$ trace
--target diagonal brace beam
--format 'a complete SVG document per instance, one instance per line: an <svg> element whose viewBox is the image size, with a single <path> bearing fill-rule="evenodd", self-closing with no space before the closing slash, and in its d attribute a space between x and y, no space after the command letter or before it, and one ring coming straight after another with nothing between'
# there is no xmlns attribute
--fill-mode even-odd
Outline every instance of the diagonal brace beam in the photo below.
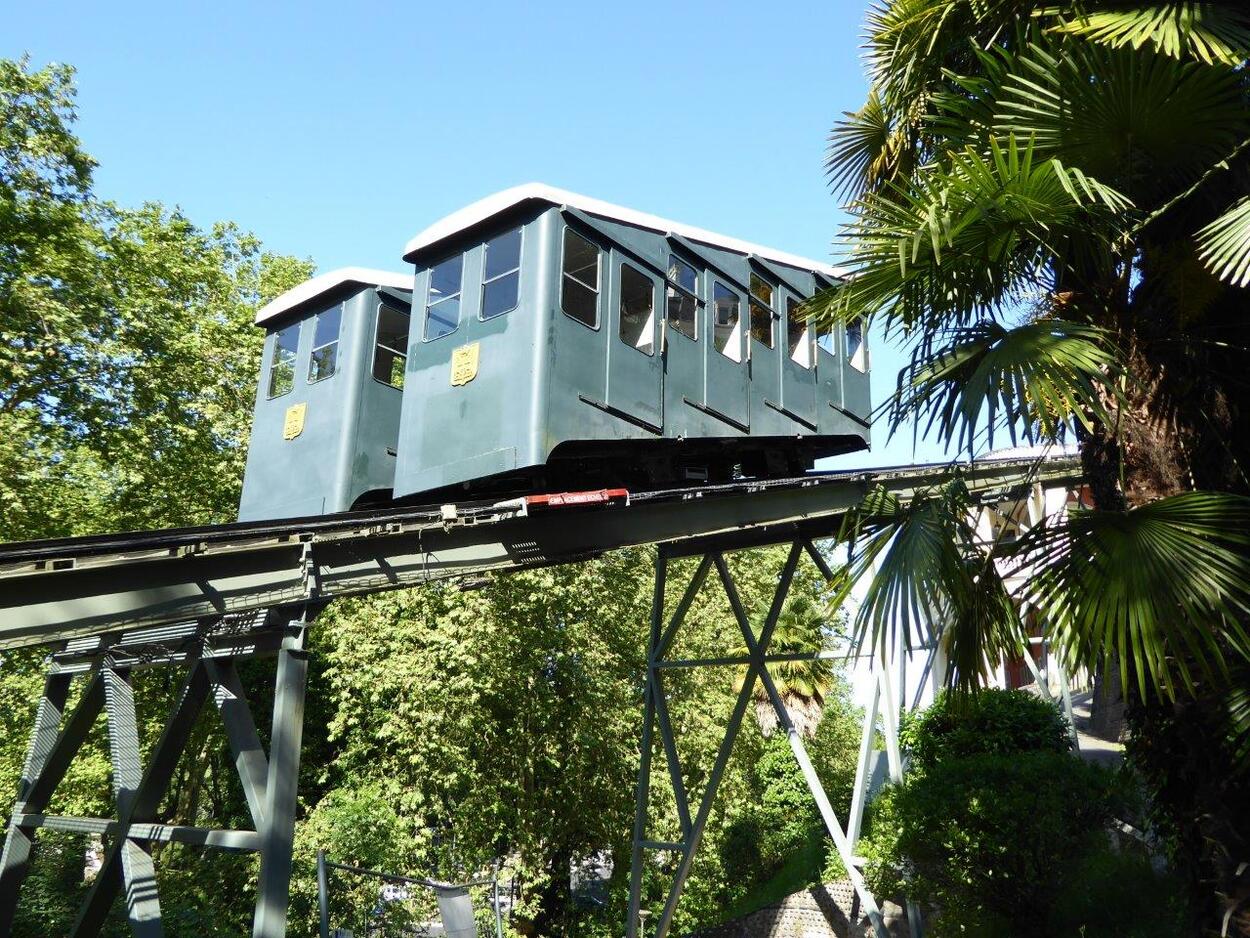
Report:
<svg viewBox="0 0 1250 938"><path fill-rule="evenodd" d="M141 768L133 694L127 671L107 667L103 670L108 706L110 752L119 817L116 837L105 857L70 934L74 937L98 934L118 891L124 884L127 912L135 936L159 936L163 934L150 843L132 834L132 824L153 822L179 759L193 731L209 687L202 663L196 662L185 679L178 700L156 744L146 771Z"/></svg>
<svg viewBox="0 0 1250 938"><path fill-rule="evenodd" d="M268 781L268 759L261 744L244 689L233 661L214 661L205 662L212 687L213 698L221 716L243 790L256 830L263 830Z"/></svg>
<svg viewBox="0 0 1250 938"><path fill-rule="evenodd" d="M39 702L20 784L13 819L10 823L0 858L0 934L11 934L21 885L27 874L35 839L35 827L20 822L19 817L30 804L36 812L45 807L49 796L63 776L73 756L81 746L95 719L103 699L94 677L64 732L59 729L72 680L71 676L51 675L46 678L43 696Z"/></svg>
<svg viewBox="0 0 1250 938"><path fill-rule="evenodd" d="M751 663L729 721L710 776L690 831L685 840L685 850L679 861L664 909L656 925L655 938L664 938L668 932L700 841L716 794L746 712L753 697L759 668L758 663ZM766 651L790 587L801 551L800 545L795 543L791 550L781 574L767 618L762 629L759 647ZM743 609L723 555L715 554L712 558L736 616Z"/></svg>

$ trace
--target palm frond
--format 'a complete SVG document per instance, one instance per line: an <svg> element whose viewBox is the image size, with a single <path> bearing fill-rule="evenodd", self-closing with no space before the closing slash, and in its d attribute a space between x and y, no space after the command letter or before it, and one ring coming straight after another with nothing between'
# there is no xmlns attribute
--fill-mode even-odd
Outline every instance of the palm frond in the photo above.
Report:
<svg viewBox="0 0 1250 938"><path fill-rule="evenodd" d="M1005 654L1018 654L1023 646L1024 628L993 563L976 542L972 499L966 487L958 477L941 487L918 493L906 504L884 491L873 492L847 519L842 536L856 545L842 599L855 581L869 583L852 626L852 645L880 652L898 643L915 648L937 636L944 644L951 666L947 681L957 689L973 688L988 679L990 664ZM941 635L929 634L936 625Z"/></svg>
<svg viewBox="0 0 1250 938"><path fill-rule="evenodd" d="M1057 320L1042 320L1009 329L989 320L942 337L935 351L933 338L919 344L910 364L899 373L898 390L891 404L891 433L914 417L916 432L927 437L935 429L941 438L971 452L980 433L985 432L992 447L995 430L1006 429L1014 446L1019 432L1030 442L1057 439L1072 420L1092 430L1092 417L1109 423L1104 401L1117 397L1118 356L1113 343L1103 329Z"/></svg>
<svg viewBox="0 0 1250 938"><path fill-rule="evenodd" d="M835 195L856 197L867 188L894 177L899 171L906 144L906 130L888 114L878 94L874 89L859 112L844 112L845 119L837 123L830 134L826 163L826 172Z"/></svg>
<svg viewBox="0 0 1250 938"><path fill-rule="evenodd" d="M851 544L852 555L848 573L834 601L843 601L857 581L869 584L851 627L852 647L861 648L867 640L874 649L896 641L901 627L905 644L912 644L913 637L927 638L923 630L943 605L948 583L961 566L959 521L960 511L943 510L967 496L953 483L945 488L917 493L908 504L883 490L874 490L845 519L840 539Z"/></svg>
<svg viewBox="0 0 1250 938"><path fill-rule="evenodd" d="M927 128L940 139L945 149L957 149L982 144L994 136L999 97L1017 57L1013 49L1029 42L1022 30L1018 30L1015 43L1009 47L998 47L985 51L977 49L969 71L961 72L947 68L943 70L944 84L931 95L930 112L927 116Z"/></svg>
<svg viewBox="0 0 1250 938"><path fill-rule="evenodd" d="M957 12L960 0L878 0L869 7L866 17L864 51L875 79L886 83L885 93L895 101L910 97L928 78L922 71L936 50L940 50L946 42L944 27Z"/></svg>
<svg viewBox="0 0 1250 938"><path fill-rule="evenodd" d="M1250 55L1250 15L1243 6L1231 3L1189 2L1170 0L1170 2L1136 3L1090 12L1084 12L1053 28L1055 32L1082 37L1115 48L1130 48L1137 51L1148 45L1173 58L1192 57L1206 64L1241 65ZM1064 8L1053 7L1036 12L1038 16L1063 15Z"/></svg>
<svg viewBox="0 0 1250 938"><path fill-rule="evenodd" d="M868 193L856 204L853 219L843 231L852 275L847 281L805 303L804 315L821 323L870 319L882 310L905 329L948 328L996 318L1002 306L1019 302L1048 287L1047 266L1066 234L1092 217L1123 212L1131 203L1111 187L1054 159L1036 160L1033 147L1012 137L991 141L986 153L970 148L951 155L948 164L930 166L916 173L912 186L892 184L879 193ZM1105 223L1090 230L1095 238L1106 228Z"/></svg>
<svg viewBox="0 0 1250 938"><path fill-rule="evenodd" d="M946 655L946 686L957 693L968 692L991 683L1001 662L1027 654L1027 633L1017 606L992 560L987 556L967 559L968 576L955 602L950 605L940 627L939 638Z"/></svg>
<svg viewBox="0 0 1250 938"><path fill-rule="evenodd" d="M1210 678L1225 670L1225 646L1244 656L1250 654L1250 642L1241 621L1250 613L1250 498L1223 493L1187 492L1123 512L1076 511L1062 524L1035 529L1015 546L1015 554L1036 569L1027 589L1028 598L1041 612L1055 644L1071 662L1093 663L1112 652L1118 653L1125 687L1133 680L1144 699L1149 688L1174 698L1180 685L1192 693L1196 676Z"/></svg>
<svg viewBox="0 0 1250 938"><path fill-rule="evenodd" d="M1237 202L1233 207L1198 232L1199 256L1209 269L1222 280L1239 287L1250 286L1250 196Z"/></svg>
<svg viewBox="0 0 1250 938"><path fill-rule="evenodd" d="M1234 684L1228 695L1226 703L1229 728L1229 742L1234 754L1234 763L1243 771L1250 771L1250 687ZM1250 672L1243 668L1242 677L1250 676Z"/></svg>
<svg viewBox="0 0 1250 938"><path fill-rule="evenodd" d="M806 737L812 734L821 717L825 698L836 684L834 662L827 658L811 658L791 661L774 661L767 666L775 688L790 714L794 726ZM771 655L819 653L825 649L831 618L830 609L823 603L806 594L794 593L785 601L775 625L769 649ZM770 696L762 681L754 684L757 719L765 736L769 736L776 729L777 719ZM733 687L735 693L740 692L745 683L749 668L742 666L737 669ZM763 601L755 610L754 621L762 622L768 611L768 601ZM751 653L747 645L740 645L732 652L736 656L747 657Z"/></svg>
<svg viewBox="0 0 1250 938"><path fill-rule="evenodd" d="M994 133L1033 140L1040 154L1060 156L1069 166L1078 166L1102 180L1136 194L1138 188L1170 191L1192 180L1225 155L1250 131L1241 76L1231 69L1208 67L1158 54L1089 44L1056 44L1044 41L1028 43L1020 52L1001 52L991 58L1000 64L1000 86L994 87L995 113L992 119ZM965 118L970 105L958 102L948 104L953 123Z"/></svg>
<svg viewBox="0 0 1250 938"><path fill-rule="evenodd" d="M864 48L874 84L888 107L896 113L923 113L928 97L941 84L944 68L960 70L974 59L975 50L993 48L1030 13L1033 3L1026 0L876 0L867 13Z"/></svg>

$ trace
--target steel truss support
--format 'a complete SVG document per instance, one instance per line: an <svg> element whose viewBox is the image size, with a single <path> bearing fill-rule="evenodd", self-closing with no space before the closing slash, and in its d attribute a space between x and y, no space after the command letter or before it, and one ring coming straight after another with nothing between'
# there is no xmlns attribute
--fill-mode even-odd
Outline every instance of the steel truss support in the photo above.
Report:
<svg viewBox="0 0 1250 938"><path fill-rule="evenodd" d="M301 610L220 619L70 643L51 657L14 809L9 821L0 862L0 935L11 931L39 828L100 835L108 839L106 853L69 934L75 938L97 935L120 892L133 935L145 938L164 935L152 844L170 841L261 854L253 938L281 938L285 936L307 661L304 646L308 616ZM159 823L159 809L203 707L212 700L221 715L255 830L223 831ZM102 709L106 715L116 817L80 818L46 814L47 804L86 740ZM161 733L143 764L131 677L135 669L158 666L186 667L184 681ZM275 654L278 658L270 752L264 753L236 668L235 662L261 654ZM63 719L72 683L81 676L83 686L72 714Z"/></svg>
<svg viewBox="0 0 1250 938"><path fill-rule="evenodd" d="M753 628L722 553L715 551L705 553L667 624L664 615L668 562L674 555L662 546L657 559L646 681L627 926L627 938L639 938L644 865L649 851L666 851L678 854L678 862L663 908L653 930L653 938L666 938L733 746L755 692L755 681L761 681L829 832L877 937L882 938L887 934L877 902L866 885L852 855L852 842L836 815L767 667L772 661L795 660L795 655L768 656L768 648L801 556L806 551L827 578L833 574L810 540L793 541L765 619ZM663 675L668 668L702 666L705 662L666 659L670 648L698 592L715 569L749 653L745 658L707 659L706 665L745 663L748 670L730 716L707 783L693 814L666 702ZM675 798L681 832L678 842L648 840L647 827L654 734L658 730Z"/></svg>

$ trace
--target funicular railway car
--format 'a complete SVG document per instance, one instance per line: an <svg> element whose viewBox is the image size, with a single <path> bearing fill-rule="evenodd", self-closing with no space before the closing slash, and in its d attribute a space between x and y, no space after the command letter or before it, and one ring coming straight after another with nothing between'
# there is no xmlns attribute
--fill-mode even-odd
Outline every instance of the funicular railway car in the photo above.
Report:
<svg viewBox="0 0 1250 938"><path fill-rule="evenodd" d="M348 267L315 277L281 296L259 311L256 322L267 330L240 508L240 520L306 516L346 510L377 492L389 492L393 484L411 303L412 275Z"/></svg>
<svg viewBox="0 0 1250 938"><path fill-rule="evenodd" d="M870 409L866 345L855 328L818 336L794 314L801 301L836 281L836 270L820 263L539 184L499 192L443 219L411 239L404 254L416 276L335 272L305 283L260 311L258 322L269 329L241 510L244 519L339 511L386 501L621 486L632 488L801 473L817 459L867 447ZM343 295L341 369L322 378L326 337L318 323ZM383 345L382 310L399 310L400 283L411 285L410 321L401 362L396 327ZM393 347L396 373L379 376L378 355Z"/></svg>

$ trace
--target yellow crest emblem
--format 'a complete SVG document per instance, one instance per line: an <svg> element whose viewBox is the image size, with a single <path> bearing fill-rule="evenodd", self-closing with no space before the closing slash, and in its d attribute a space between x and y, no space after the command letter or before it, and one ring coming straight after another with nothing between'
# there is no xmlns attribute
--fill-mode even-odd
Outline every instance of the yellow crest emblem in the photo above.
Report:
<svg viewBox="0 0 1250 938"><path fill-rule="evenodd" d="M296 438L303 432L306 412L306 403L298 403L288 407L285 412L283 431L283 439L288 441Z"/></svg>
<svg viewBox="0 0 1250 938"><path fill-rule="evenodd" d="M473 342L454 349L452 357L450 382L451 386L462 386L473 380L478 373L480 342Z"/></svg>

